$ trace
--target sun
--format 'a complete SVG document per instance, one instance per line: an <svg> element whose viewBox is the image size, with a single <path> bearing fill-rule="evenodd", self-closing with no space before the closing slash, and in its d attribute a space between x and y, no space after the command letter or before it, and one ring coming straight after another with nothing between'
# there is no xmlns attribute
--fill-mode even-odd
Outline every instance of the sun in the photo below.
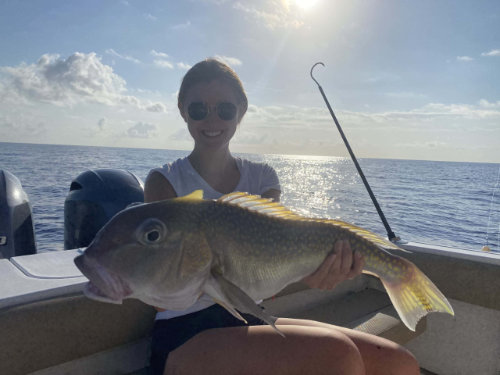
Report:
<svg viewBox="0 0 500 375"><path fill-rule="evenodd" d="M306 11L312 8L317 4L319 0L293 0L297 7L298 7L303 10L307 10Z"/></svg>

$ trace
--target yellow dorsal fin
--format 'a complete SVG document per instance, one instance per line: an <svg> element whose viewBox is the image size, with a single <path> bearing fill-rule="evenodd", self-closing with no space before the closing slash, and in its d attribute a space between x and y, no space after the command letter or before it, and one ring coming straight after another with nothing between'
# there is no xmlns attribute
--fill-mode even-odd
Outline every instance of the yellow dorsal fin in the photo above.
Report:
<svg viewBox="0 0 500 375"><path fill-rule="evenodd" d="M258 195L252 195L242 192L235 192L222 196L216 201L238 206L270 216L275 216L284 217L288 219L301 220L308 220L308 219L294 213L282 205L278 202L273 202L272 199L262 197Z"/></svg>
<svg viewBox="0 0 500 375"><path fill-rule="evenodd" d="M350 231L376 244L381 246L386 249L394 250L405 251L399 247L395 244L384 238L370 231L349 223L340 220L324 219L317 219L314 221L319 221L332 224L341 227Z"/></svg>
<svg viewBox="0 0 500 375"><path fill-rule="evenodd" d="M394 250L402 250L397 245L370 231L346 222L338 220L326 219L308 218L295 213L285 207L280 203L274 202L270 199L256 195L252 195L242 192L234 192L221 197L216 201L238 206L270 216L282 218L289 220L294 220L316 222L320 222L329 224L340 227L364 238L384 248Z"/></svg>
<svg viewBox="0 0 500 375"><path fill-rule="evenodd" d="M181 197L174 198L175 200L186 201L196 201L203 200L203 190L199 189L201 190L196 190L189 194Z"/></svg>

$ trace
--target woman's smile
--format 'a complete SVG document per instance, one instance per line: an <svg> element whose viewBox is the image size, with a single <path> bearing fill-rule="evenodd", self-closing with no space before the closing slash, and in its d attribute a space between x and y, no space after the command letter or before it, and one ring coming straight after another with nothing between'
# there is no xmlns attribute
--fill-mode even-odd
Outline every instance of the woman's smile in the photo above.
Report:
<svg viewBox="0 0 500 375"><path fill-rule="evenodd" d="M216 137L222 134L223 132L222 130L214 131L207 130L203 130L202 133L205 136L211 138Z"/></svg>

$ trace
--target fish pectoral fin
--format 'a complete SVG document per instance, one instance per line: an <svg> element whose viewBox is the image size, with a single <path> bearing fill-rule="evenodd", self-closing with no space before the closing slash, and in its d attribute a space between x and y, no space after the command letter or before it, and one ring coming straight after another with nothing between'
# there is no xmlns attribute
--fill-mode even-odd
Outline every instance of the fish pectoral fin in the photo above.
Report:
<svg viewBox="0 0 500 375"><path fill-rule="evenodd" d="M216 303L220 305L230 312L233 316L242 321L246 324L248 324L247 320L240 315L239 313L233 306L229 305L223 301L212 297Z"/></svg>
<svg viewBox="0 0 500 375"><path fill-rule="evenodd" d="M212 271L210 278L205 285L204 292L209 295L218 303L229 311L233 315L237 318L247 323L245 319L240 315L236 309L241 312L248 313L262 320L273 327L280 335L284 337L284 335L275 325L277 318L268 314L254 302L252 298L246 294L243 290L225 278L218 272Z"/></svg>

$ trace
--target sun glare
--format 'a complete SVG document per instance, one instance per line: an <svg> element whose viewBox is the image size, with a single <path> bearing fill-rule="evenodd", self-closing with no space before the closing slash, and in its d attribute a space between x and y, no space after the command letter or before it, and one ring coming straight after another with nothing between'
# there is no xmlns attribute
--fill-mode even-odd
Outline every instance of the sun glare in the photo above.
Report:
<svg viewBox="0 0 500 375"><path fill-rule="evenodd" d="M308 10L312 8L317 4L319 0L294 0L295 4L301 9L306 10Z"/></svg>

